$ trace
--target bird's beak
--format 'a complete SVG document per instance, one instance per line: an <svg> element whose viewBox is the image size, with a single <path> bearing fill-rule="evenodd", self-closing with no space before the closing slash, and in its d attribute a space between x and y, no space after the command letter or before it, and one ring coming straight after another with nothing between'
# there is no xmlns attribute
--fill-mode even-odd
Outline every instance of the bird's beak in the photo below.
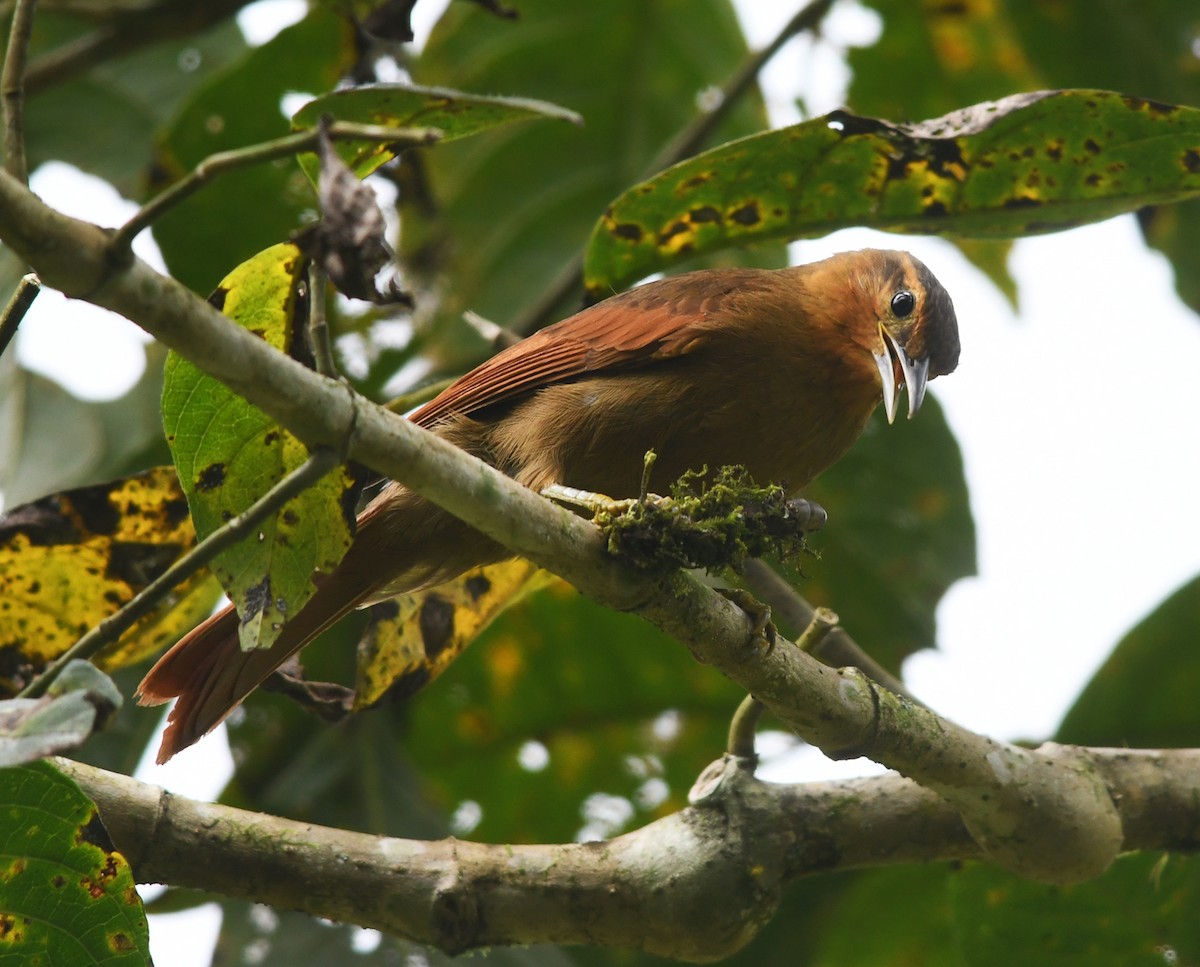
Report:
<svg viewBox="0 0 1200 967"><path fill-rule="evenodd" d="M880 327L885 347L873 354L881 375L884 407L889 424L893 423L897 410L901 386L907 386L909 403L908 418L912 418L919 409L923 401L928 380L929 359L912 360L890 333Z"/></svg>

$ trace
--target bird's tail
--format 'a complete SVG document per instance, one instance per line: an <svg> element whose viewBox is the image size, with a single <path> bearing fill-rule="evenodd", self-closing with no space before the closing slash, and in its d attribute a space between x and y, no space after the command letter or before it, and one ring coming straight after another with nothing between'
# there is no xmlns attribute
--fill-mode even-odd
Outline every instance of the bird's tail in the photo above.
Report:
<svg viewBox="0 0 1200 967"><path fill-rule="evenodd" d="M271 647L242 651L238 635L239 617L230 605L190 631L160 658L137 687L138 702L143 705L155 705L178 699L170 714L156 761L161 764L212 730L280 665L333 623L353 609L372 590L369 586L356 591L329 585L338 580L335 574L284 627Z"/></svg>
<svg viewBox="0 0 1200 967"><path fill-rule="evenodd" d="M270 648L242 651L238 635L239 618L231 606L218 613L185 635L151 668L137 689L140 704L153 706L177 698L156 760L161 764L212 730L277 668L312 639L355 608L375 600L441 583L474 566L502 559L508 552L455 518L393 483L360 515L358 533L349 551L336 569L321 581L312 597L283 627Z"/></svg>

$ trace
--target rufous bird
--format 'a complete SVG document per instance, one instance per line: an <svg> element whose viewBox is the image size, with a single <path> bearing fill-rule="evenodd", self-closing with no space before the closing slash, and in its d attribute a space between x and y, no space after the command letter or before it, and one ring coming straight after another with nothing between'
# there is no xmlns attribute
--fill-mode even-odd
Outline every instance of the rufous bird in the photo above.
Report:
<svg viewBox="0 0 1200 967"><path fill-rule="evenodd" d="M890 423L896 415L901 386L907 386L909 418L921 405L928 380L956 369L959 353L957 321L950 297L927 267L906 252L865 250L781 270L739 268L698 271L649 283L601 302L514 345L460 378L409 418L537 491L555 484L621 497L639 493L645 451L656 451L655 478L672 481L688 471L741 464L758 483L783 483L793 493L835 462L855 442L881 398ZM335 571L319 579L317 590L267 649L244 651L239 647L237 614L230 606L196 627L163 656L139 685L140 702L153 705L177 698L157 759L162 763L212 729L293 653L355 607L442 583L473 567L506 559L512 552L396 482L391 482L361 511L353 544Z"/></svg>

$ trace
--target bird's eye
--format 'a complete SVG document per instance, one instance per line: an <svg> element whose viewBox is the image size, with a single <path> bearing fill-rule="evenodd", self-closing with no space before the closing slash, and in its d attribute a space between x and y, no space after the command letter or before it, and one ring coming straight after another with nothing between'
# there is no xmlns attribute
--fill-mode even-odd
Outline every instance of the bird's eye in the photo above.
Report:
<svg viewBox="0 0 1200 967"><path fill-rule="evenodd" d="M900 290L891 298L891 310L896 317L902 319L907 317L914 311L916 304L916 299L912 292L905 290Z"/></svg>

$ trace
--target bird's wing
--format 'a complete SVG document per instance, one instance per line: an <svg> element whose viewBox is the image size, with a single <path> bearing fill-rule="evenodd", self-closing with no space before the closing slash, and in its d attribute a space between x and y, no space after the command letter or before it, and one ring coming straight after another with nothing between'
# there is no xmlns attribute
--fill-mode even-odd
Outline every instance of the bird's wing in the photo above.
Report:
<svg viewBox="0 0 1200 967"><path fill-rule="evenodd" d="M722 309L731 292L762 285L768 273L752 269L731 269L687 274L653 282L611 298L543 330L500 353L462 377L412 415L413 422L430 427L453 413L468 414L539 388L587 374L633 368L687 354L703 344L708 327L703 324Z"/></svg>

